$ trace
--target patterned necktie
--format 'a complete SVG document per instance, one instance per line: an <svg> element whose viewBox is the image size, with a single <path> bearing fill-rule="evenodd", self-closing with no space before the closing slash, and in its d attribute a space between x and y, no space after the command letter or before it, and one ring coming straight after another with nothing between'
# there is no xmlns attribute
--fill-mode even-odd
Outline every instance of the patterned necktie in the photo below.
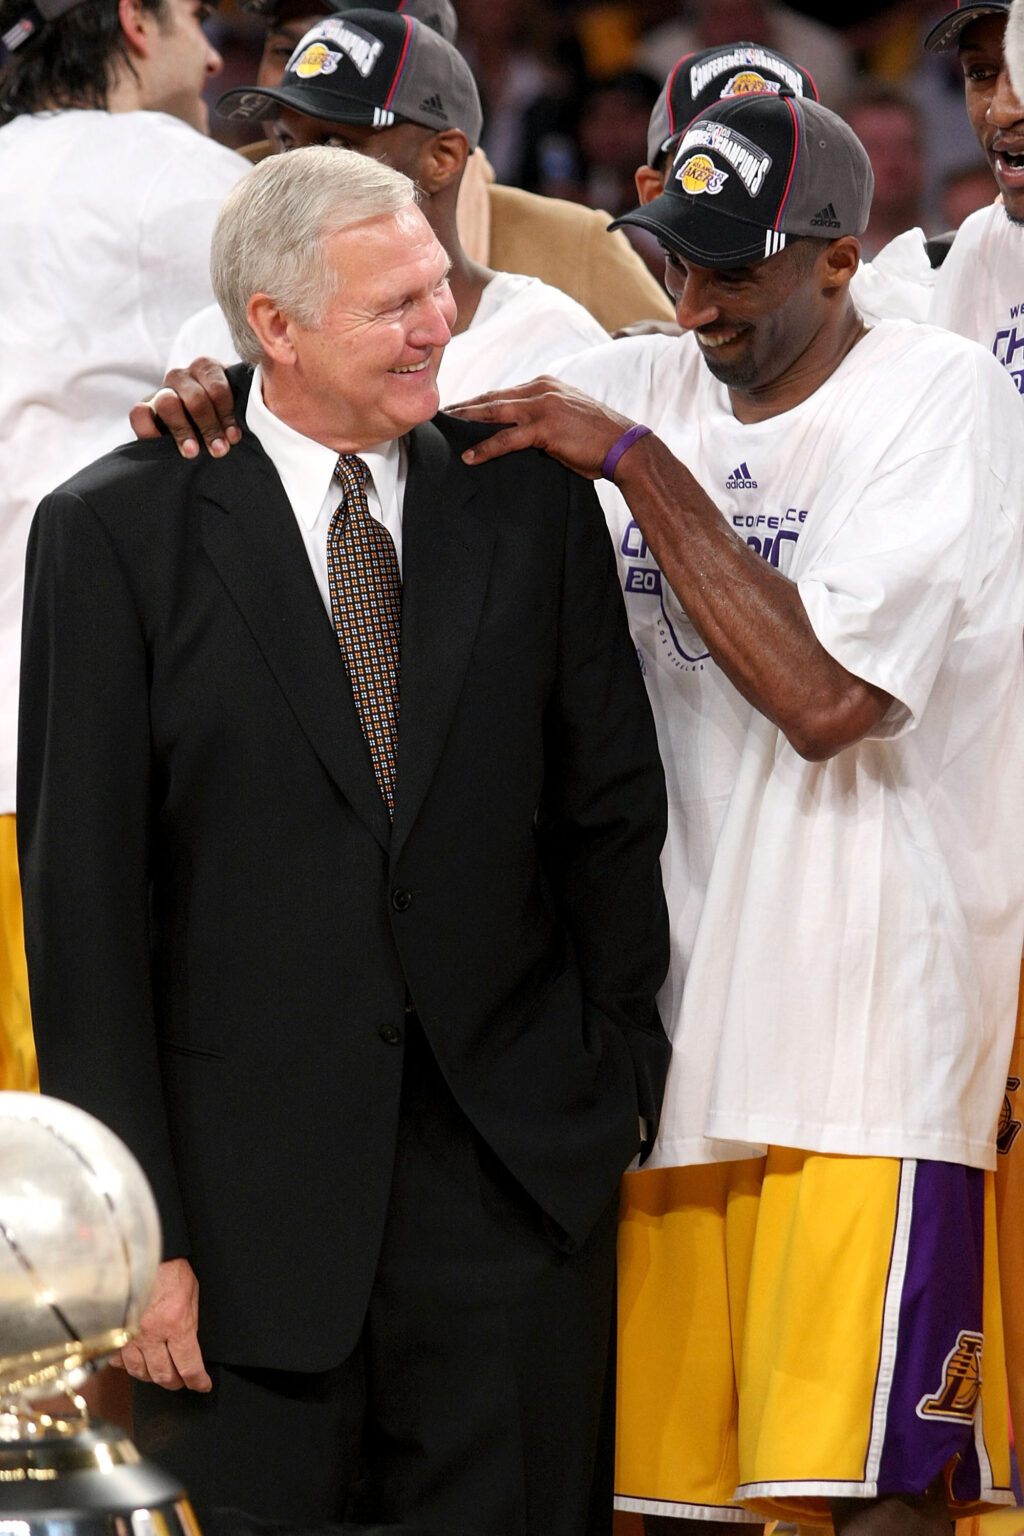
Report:
<svg viewBox="0 0 1024 1536"><path fill-rule="evenodd" d="M401 581L393 540L385 527L369 511L365 486L370 471L356 455L341 454L333 475L343 489L343 498L331 521L327 543L329 589L333 621L352 688L355 705L370 752L380 790L393 820L399 704Z"/></svg>

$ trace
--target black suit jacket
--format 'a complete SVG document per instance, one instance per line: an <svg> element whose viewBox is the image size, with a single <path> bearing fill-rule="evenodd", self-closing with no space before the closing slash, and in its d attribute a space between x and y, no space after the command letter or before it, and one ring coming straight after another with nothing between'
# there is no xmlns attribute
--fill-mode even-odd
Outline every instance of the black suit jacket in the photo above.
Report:
<svg viewBox="0 0 1024 1536"><path fill-rule="evenodd" d="M481 431L441 416L411 433L404 513L401 713L394 826L389 826L334 634L277 473L249 433L224 461L183 462L168 440L125 446L82 472L41 504L28 555L20 749L19 832L33 1011L43 1089L95 1112L130 1144L154 1184L169 1255L189 1254L200 1280L201 1341L212 1359L307 1370L334 1365L355 1343L372 1278L388 1196L409 998L461 1109L571 1245L582 1241L637 1149L637 1113L656 1121L668 1050L653 1001L668 959L658 860L665 827L664 787L650 711L625 621L608 535L592 487L537 452L470 470L458 455Z"/></svg>

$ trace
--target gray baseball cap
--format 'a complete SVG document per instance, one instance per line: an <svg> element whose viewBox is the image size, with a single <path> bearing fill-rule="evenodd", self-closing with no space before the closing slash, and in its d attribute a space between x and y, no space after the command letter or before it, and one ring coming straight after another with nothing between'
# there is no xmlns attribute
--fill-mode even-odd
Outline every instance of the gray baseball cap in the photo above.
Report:
<svg viewBox="0 0 1024 1536"><path fill-rule="evenodd" d="M293 53L279 88L238 87L225 93L216 104L219 114L235 120L272 120L283 106L309 116L337 123L385 128L399 122L412 122L438 131L449 127L461 130L475 149L482 129L482 108L473 75L459 52L434 30L409 16L364 8L325 18L305 34Z"/></svg>
<svg viewBox="0 0 1024 1536"><path fill-rule="evenodd" d="M423 22L451 42L456 42L458 27L457 17L451 0L364 0L358 8L369 8L410 16ZM268 18L276 18L285 0L238 0L241 9ZM328 0L310 0L310 13L321 9L326 13L340 13L356 8L350 0L332 3Z"/></svg>
<svg viewBox="0 0 1024 1536"><path fill-rule="evenodd" d="M989 15L1007 17L1011 0L984 0L984 4L972 0L958 0L958 4L941 19L925 38L924 46L927 51L940 51L957 46L962 30L972 22Z"/></svg>
<svg viewBox="0 0 1024 1536"><path fill-rule="evenodd" d="M875 183L868 156L852 129L838 116L814 100L783 92L730 97L717 102L689 124L682 137L661 195L612 223L611 229L631 224L655 234L668 248L706 268L726 268L754 264L784 249L788 236L814 236L832 239L844 234L859 235L867 225Z"/></svg>
<svg viewBox="0 0 1024 1536"><path fill-rule="evenodd" d="M817 88L811 75L786 56L764 45L744 41L702 50L682 57L671 70L651 114L648 129L648 164L654 167L695 116L718 101L732 95L746 95L766 92L774 94L787 87L795 94L818 98Z"/></svg>

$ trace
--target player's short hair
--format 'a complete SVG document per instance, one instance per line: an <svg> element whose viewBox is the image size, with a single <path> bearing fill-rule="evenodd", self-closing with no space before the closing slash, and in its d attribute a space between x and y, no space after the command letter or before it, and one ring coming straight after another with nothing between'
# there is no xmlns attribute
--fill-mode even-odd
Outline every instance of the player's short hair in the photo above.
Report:
<svg viewBox="0 0 1024 1536"><path fill-rule="evenodd" d="M243 360L255 366L263 358L261 346L247 319L247 303L255 293L266 293L296 322L309 328L318 325L337 288L337 275L326 257L325 242L336 233L376 217L397 212L416 201L415 185L407 176L367 156L341 149L315 146L267 158L238 182L222 204L212 237L211 274L215 295L227 320L236 349Z"/></svg>
<svg viewBox="0 0 1024 1536"><path fill-rule="evenodd" d="M91 0L73 6L34 30L27 40L5 53L0 49L0 108L10 117L52 108L106 110L108 94L120 68L133 69L119 18L118 0ZM17 28L26 10L25 0L0 0L0 38ZM140 0L141 6L162 21L169 13L168 0Z"/></svg>

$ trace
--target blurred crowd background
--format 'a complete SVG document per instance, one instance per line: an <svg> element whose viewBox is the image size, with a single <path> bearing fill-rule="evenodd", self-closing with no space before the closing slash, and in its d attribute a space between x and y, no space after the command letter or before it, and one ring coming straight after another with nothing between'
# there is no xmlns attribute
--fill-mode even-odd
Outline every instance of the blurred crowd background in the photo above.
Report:
<svg viewBox="0 0 1024 1536"><path fill-rule="evenodd" d="M956 51L926 55L921 44L930 27L949 9L949 0L899 0L883 5L843 0L629 0L457 0L460 48L476 73L485 111L483 146L499 181L620 214L636 204L632 173L645 159L649 112L669 69L686 52L741 39L770 44L795 59L814 76L823 102L847 117L869 152L876 180L872 220L862 243L867 259L902 230L919 224L929 236L956 228L969 213L993 200L997 190L964 113L962 83ZM219 7L207 28L225 60L225 72L209 86L212 131L226 143L241 144L247 135L217 118L213 104L226 88L254 80L265 28L233 3ZM664 258L653 244L642 252L660 278Z"/></svg>

